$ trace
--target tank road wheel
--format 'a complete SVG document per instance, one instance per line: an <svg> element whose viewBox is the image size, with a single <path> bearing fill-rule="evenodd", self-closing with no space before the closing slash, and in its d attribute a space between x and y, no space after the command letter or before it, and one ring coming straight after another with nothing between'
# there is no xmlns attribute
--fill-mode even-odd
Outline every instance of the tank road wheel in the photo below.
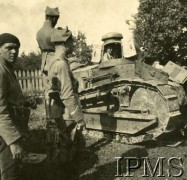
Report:
<svg viewBox="0 0 187 180"><path fill-rule="evenodd" d="M165 122L168 116L169 111L168 108L167 103L164 98L163 98L159 92L148 89L142 88L138 88L134 93L132 96L130 104L131 109L132 108L136 108L144 110L148 110L149 113L156 116L158 119L158 127L164 127L166 123L167 122Z"/></svg>

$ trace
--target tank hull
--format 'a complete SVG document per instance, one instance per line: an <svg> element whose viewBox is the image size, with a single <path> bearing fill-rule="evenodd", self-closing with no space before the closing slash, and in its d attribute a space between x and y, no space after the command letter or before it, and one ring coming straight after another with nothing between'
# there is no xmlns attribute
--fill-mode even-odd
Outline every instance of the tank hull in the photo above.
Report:
<svg viewBox="0 0 187 180"><path fill-rule="evenodd" d="M175 131L176 129L180 129L182 122L180 109L183 104L185 97L184 87L174 82L170 83L169 77L168 73L157 69L144 63L131 61L121 58L102 63L87 70L76 72L74 72L75 77L78 77L80 84L79 91L79 95L83 109L86 123L89 130L94 130L102 132L111 132L115 135L119 135L126 142L130 144L141 142L147 140L154 139L167 132Z"/></svg>

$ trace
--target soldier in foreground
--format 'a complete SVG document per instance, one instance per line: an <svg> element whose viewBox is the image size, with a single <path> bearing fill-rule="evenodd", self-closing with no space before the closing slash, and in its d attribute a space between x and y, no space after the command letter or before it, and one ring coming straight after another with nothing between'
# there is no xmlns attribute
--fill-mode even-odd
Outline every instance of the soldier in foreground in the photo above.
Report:
<svg viewBox="0 0 187 180"><path fill-rule="evenodd" d="M63 29L61 30L56 30L51 39L55 46L55 52L53 61L49 64L48 79L48 87L45 91L45 99L47 107L46 110L47 117L49 122L54 119L56 123L56 127L52 124L48 122L47 130L48 157L51 161L58 165L58 167L62 166L59 171L62 172L66 167L65 174L72 175L71 171L73 158L76 151L77 146L82 146L75 137L82 137L81 132L85 125L83 115L78 96L78 87L77 82L74 77L72 73L67 59L66 60L67 55L72 53L73 43L71 30ZM63 115L65 108L66 108L74 121L71 125L67 125L67 123L65 123ZM52 171L57 171L58 168L56 168ZM67 179L70 179L69 175ZM84 140L82 138L82 143ZM54 165L51 166L54 168ZM70 163L71 165L67 165ZM75 168L75 164L73 163ZM62 164L65 163L65 165Z"/></svg>
<svg viewBox="0 0 187 180"><path fill-rule="evenodd" d="M20 166L18 162L22 159L23 154L23 150L21 145L27 128L28 119L23 119L25 111L29 115L29 109L23 107L24 103L24 99L22 93L19 83L17 80L13 70L13 63L17 60L20 44L19 39L15 36L9 33L0 34L0 166L1 180L20 180L19 173Z"/></svg>
<svg viewBox="0 0 187 180"><path fill-rule="evenodd" d="M51 42L53 42L55 46L55 53L53 62L50 64L49 69L49 81L51 82L52 88L53 89L58 91L60 96L61 101L68 110L70 114L77 124L77 129L83 129L81 128L85 126L85 123L83 119L83 115L78 96L78 86L77 81L74 77L70 69L70 67L68 61L66 57L70 54L72 53L73 48L73 44L72 33L66 28L67 29L57 30L55 32L51 38Z"/></svg>

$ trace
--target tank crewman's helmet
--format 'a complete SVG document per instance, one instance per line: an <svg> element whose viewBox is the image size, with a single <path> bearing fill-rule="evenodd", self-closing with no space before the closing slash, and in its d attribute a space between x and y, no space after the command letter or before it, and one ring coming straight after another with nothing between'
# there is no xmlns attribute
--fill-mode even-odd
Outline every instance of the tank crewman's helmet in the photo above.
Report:
<svg viewBox="0 0 187 180"><path fill-rule="evenodd" d="M51 8L47 6L45 11L45 15L48 16L54 16L59 17L60 13L58 7L54 8Z"/></svg>
<svg viewBox="0 0 187 180"><path fill-rule="evenodd" d="M66 29L59 29L55 30L51 37L51 42L55 43L56 41L56 43L59 42L65 42L69 39L72 38L72 33L69 29L68 31L68 28L64 28Z"/></svg>

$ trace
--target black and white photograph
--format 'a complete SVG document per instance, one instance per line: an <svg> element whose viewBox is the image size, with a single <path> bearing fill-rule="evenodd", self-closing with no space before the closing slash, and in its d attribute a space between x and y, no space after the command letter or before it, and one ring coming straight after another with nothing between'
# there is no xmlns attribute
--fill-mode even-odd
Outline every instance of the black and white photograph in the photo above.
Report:
<svg viewBox="0 0 187 180"><path fill-rule="evenodd" d="M64 0L0 0L0 180L149 180L187 180L187 25L187 0Z"/></svg>

